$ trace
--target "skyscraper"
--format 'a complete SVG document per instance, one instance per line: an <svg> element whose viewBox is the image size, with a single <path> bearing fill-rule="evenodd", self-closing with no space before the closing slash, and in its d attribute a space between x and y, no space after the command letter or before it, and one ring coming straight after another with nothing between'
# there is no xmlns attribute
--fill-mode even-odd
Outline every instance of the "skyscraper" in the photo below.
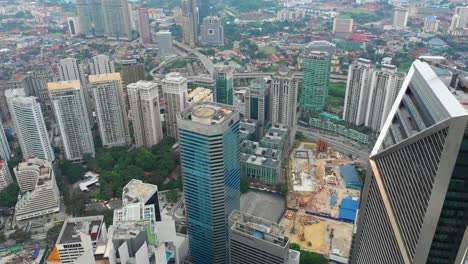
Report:
<svg viewBox="0 0 468 264"><path fill-rule="evenodd" d="M106 147L122 146L130 143L130 139L126 107L123 92L121 77L119 73L110 73L112 74L90 75L89 78L90 87L92 91L94 100L94 104L96 108L96 113L99 130L103 146Z"/></svg>
<svg viewBox="0 0 468 264"><path fill-rule="evenodd" d="M408 16L408 9L400 6L396 6L393 10L393 27L397 29L402 29L406 28L407 24Z"/></svg>
<svg viewBox="0 0 468 264"><path fill-rule="evenodd" d="M185 102L187 94L187 79L179 74L181 73L172 72L167 75L162 81L162 86L163 96L165 103L165 120L166 132L168 136L178 139L177 118L177 114L185 108Z"/></svg>
<svg viewBox="0 0 468 264"><path fill-rule="evenodd" d="M216 102L224 104L233 105L234 88L233 87L233 75L234 69L230 66L217 66L214 71L216 83L215 98Z"/></svg>
<svg viewBox="0 0 468 264"><path fill-rule="evenodd" d="M452 35L464 35L468 34L467 27L468 29L468 6L463 7L459 6L460 7L456 7L454 14L452 18L451 23L449 29L449 33Z"/></svg>
<svg viewBox="0 0 468 264"><path fill-rule="evenodd" d="M353 27L354 21L352 18L340 17L335 17L333 21L333 27L332 31L335 36L342 38L346 38L350 37L350 36L353 31Z"/></svg>
<svg viewBox="0 0 468 264"><path fill-rule="evenodd" d="M428 64L416 60L411 67L371 154L370 159L371 174L366 179L352 255L352 263L463 263L466 255L468 236L468 204L465 199L468 192L468 113L436 75Z"/></svg>
<svg viewBox="0 0 468 264"><path fill-rule="evenodd" d="M204 21L205 18L210 15L210 11L211 5L216 1L208 0L198 0L198 4L199 20L200 22Z"/></svg>
<svg viewBox="0 0 468 264"><path fill-rule="evenodd" d="M303 80L301 88L301 96L300 100L302 111L320 111L324 109L326 104L326 100L328 95L331 61L330 55L326 52L312 51L305 55L303 65Z"/></svg>
<svg viewBox="0 0 468 264"><path fill-rule="evenodd" d="M257 78L252 81L246 91L244 99L245 103L245 118L257 120L261 125L267 125L270 120L271 107L270 96L270 84L265 80L261 78Z"/></svg>
<svg viewBox="0 0 468 264"><path fill-rule="evenodd" d="M18 139L21 148L23 159L38 158L53 161L55 158L54 153L49 140L49 135L43 117L41 108L35 97L12 97L9 101L10 110L13 122L15 126Z"/></svg>
<svg viewBox="0 0 468 264"><path fill-rule="evenodd" d="M67 160L78 161L82 160L85 154L89 154L94 157L95 152L93 140L84 97L85 97L79 81L70 81L66 82L48 83L48 88L50 95L56 120L59 126L65 157Z"/></svg>
<svg viewBox="0 0 468 264"><path fill-rule="evenodd" d="M370 91L370 87L372 74L375 68L370 60L360 58L358 61L354 61L349 67L344 107L343 118L346 122L358 125L364 124L367 112L368 102L368 98Z"/></svg>
<svg viewBox="0 0 468 264"><path fill-rule="evenodd" d="M109 56L100 54L101 55L94 56L91 61L89 65L91 75L109 74L115 72L115 66L114 61L109 60Z"/></svg>
<svg viewBox="0 0 468 264"><path fill-rule="evenodd" d="M207 16L202 20L203 22L200 28L201 41L202 45L207 46L224 46L224 29L219 18L215 16Z"/></svg>
<svg viewBox="0 0 468 264"><path fill-rule="evenodd" d="M239 112L233 107L226 105L208 102L192 104L177 115L178 123L183 181L184 187L190 251L193 263L201 264L206 263L229 263L228 222L228 217L233 210L238 210L240 206L240 172L239 165L240 161L239 140Z"/></svg>
<svg viewBox="0 0 468 264"><path fill-rule="evenodd" d="M243 264L247 263L264 264L299 264L300 252L289 249L290 241L288 237L284 235L284 228L280 225L262 218L251 215L235 210L229 215L230 263L233 264Z"/></svg>
<svg viewBox="0 0 468 264"><path fill-rule="evenodd" d="M182 0L181 5L182 5L183 29L183 43L190 46L191 48L195 48L197 44L198 32L199 17L198 12L198 0Z"/></svg>
<svg viewBox="0 0 468 264"><path fill-rule="evenodd" d="M11 150L8 143L6 136L1 120L0 121L0 160L2 159L8 161L10 160Z"/></svg>
<svg viewBox="0 0 468 264"><path fill-rule="evenodd" d="M140 82L129 84L127 88L130 105L131 115L136 146L143 146L150 147L159 143L163 137L162 124L160 115L160 111L158 90L158 86L156 83L144 81L138 81Z"/></svg>
<svg viewBox="0 0 468 264"><path fill-rule="evenodd" d="M102 0L102 5L103 15L105 27L105 35L107 39L116 40L132 40L131 23L130 18L128 0Z"/></svg>
<svg viewBox="0 0 468 264"><path fill-rule="evenodd" d="M0 191L1 191L10 185L13 181L6 161L1 159L0 160Z"/></svg>
<svg viewBox="0 0 468 264"><path fill-rule="evenodd" d="M374 131L379 132L383 126L392 107L405 78L405 74L397 72L397 68L393 65L381 65L381 69L373 72L371 79L368 104L367 109L367 113L365 121L365 126L372 128Z"/></svg>
<svg viewBox="0 0 468 264"><path fill-rule="evenodd" d="M294 126L296 122L296 118L297 96L299 90L299 86L298 81L294 79L293 72L288 69L284 67L280 69L280 71L274 74L272 79L271 86L272 105L271 106L272 115L271 119L273 124L281 124L289 126Z"/></svg>
<svg viewBox="0 0 468 264"><path fill-rule="evenodd" d="M53 73L45 69L40 70L28 73L28 75L26 78L26 85L28 88L27 95L37 97L38 102L41 104L42 109L47 111L51 111L51 104L49 96L49 93L47 89L47 83L53 82Z"/></svg>
<svg viewBox="0 0 468 264"><path fill-rule="evenodd" d="M140 42L144 44L149 44L152 42L151 35L149 18L148 9L146 4L142 4L138 9L138 14L139 20L138 29L140 36Z"/></svg>
<svg viewBox="0 0 468 264"><path fill-rule="evenodd" d="M158 56L163 58L166 57L173 55L173 51L172 34L170 31L160 31L156 33L156 40L158 51Z"/></svg>
<svg viewBox="0 0 468 264"><path fill-rule="evenodd" d="M102 8L102 0L76 0L76 8L78 16L80 28L83 33L88 37L97 36L103 36L105 32L105 25L103 17Z"/></svg>
<svg viewBox="0 0 468 264"><path fill-rule="evenodd" d="M141 80L145 80L145 68L143 64L138 62L138 61L134 59L132 60L123 60L122 63L121 71L120 72L124 88L125 86L131 83L135 83Z"/></svg>

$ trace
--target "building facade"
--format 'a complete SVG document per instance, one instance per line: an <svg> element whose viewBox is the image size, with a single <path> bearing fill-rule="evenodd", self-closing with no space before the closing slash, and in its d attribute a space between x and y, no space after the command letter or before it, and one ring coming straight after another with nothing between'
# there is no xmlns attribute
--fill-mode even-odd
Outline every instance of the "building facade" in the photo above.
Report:
<svg viewBox="0 0 468 264"><path fill-rule="evenodd" d="M365 120L365 126L372 128L373 131L380 132L394 103L396 98L405 78L405 74L397 72L396 66L392 65L381 65L381 69L374 71L371 78L369 98L368 102L366 119Z"/></svg>
<svg viewBox="0 0 468 264"><path fill-rule="evenodd" d="M135 83L141 80L145 80L145 69L144 64L141 63L136 60L124 60L126 61L122 61L121 70L120 72L124 88L125 86L131 83Z"/></svg>
<svg viewBox="0 0 468 264"><path fill-rule="evenodd" d="M12 97L9 101L10 110L13 122L16 129L16 133L23 157L23 159L38 158L51 161L55 160L55 155L50 143L49 136L44 120L41 108L39 103L36 99L36 97Z"/></svg>
<svg viewBox="0 0 468 264"><path fill-rule="evenodd" d="M229 263L228 223L227 218L233 210L238 210L240 206L239 133L239 113L234 107L216 103L198 103L188 107L178 115L178 126L179 130L182 171L185 196L188 231L191 255L193 263Z"/></svg>
<svg viewBox="0 0 468 264"><path fill-rule="evenodd" d="M351 35L353 31L354 20L352 18L336 17L335 17L333 21L333 27L332 31L334 35L340 38L349 38Z"/></svg>
<svg viewBox="0 0 468 264"><path fill-rule="evenodd" d="M343 118L346 122L358 125L364 124L367 113L368 102L368 98L370 91L371 80L375 67L370 60L360 58L359 60L353 62L349 67L344 106Z"/></svg>
<svg viewBox="0 0 468 264"><path fill-rule="evenodd" d="M163 95L165 103L165 120L166 132L168 136L178 139L177 118L177 114L185 108L185 103L187 95L187 79L178 73L174 72L168 74L162 81L162 87Z"/></svg>
<svg viewBox="0 0 468 264"><path fill-rule="evenodd" d="M91 76L92 75L108 74L116 72L115 71L115 66L114 61L109 60L109 56L100 54L101 55L93 56L91 60L89 66Z"/></svg>
<svg viewBox="0 0 468 264"><path fill-rule="evenodd" d="M44 69L36 71L30 72L26 78L26 87L29 89L26 92L27 95L36 97L41 106L43 110L47 111L51 111L51 104L47 87L47 83L53 82L53 74L51 71Z"/></svg>
<svg viewBox="0 0 468 264"><path fill-rule="evenodd" d="M127 0L102 0L102 11L105 27L105 38L112 40L132 40L132 36L129 5Z"/></svg>
<svg viewBox="0 0 468 264"><path fill-rule="evenodd" d="M468 33L468 7L464 7L458 6L460 7L456 7L454 14L452 18L451 23L449 29L449 34L458 36L463 35L467 35Z"/></svg>
<svg viewBox="0 0 468 264"><path fill-rule="evenodd" d="M119 73L110 73L112 74L94 75L89 75L89 82L93 95L99 130L103 146L106 147L123 146L130 143L130 137L128 125L128 120L125 101L124 98L121 77Z"/></svg>
<svg viewBox="0 0 468 264"><path fill-rule="evenodd" d="M215 78L216 82L215 99L216 102L224 104L233 105L234 88L233 87L233 75L234 69L229 66L221 66L215 68Z"/></svg>
<svg viewBox="0 0 468 264"><path fill-rule="evenodd" d="M158 56L161 57L167 57L173 55L173 51L172 34L170 31L160 31L156 33L156 40L158 51Z"/></svg>
<svg viewBox="0 0 468 264"><path fill-rule="evenodd" d="M105 31L105 27L102 10L102 0L76 0L76 9L80 26L81 31L88 37L104 36Z"/></svg>
<svg viewBox="0 0 468 264"><path fill-rule="evenodd" d="M148 44L152 43L149 18L148 9L146 4L142 4L138 9L138 15L139 19L138 20L138 28L140 36L140 42L144 44Z"/></svg>
<svg viewBox="0 0 468 264"><path fill-rule="evenodd" d="M301 89L301 95L300 100L302 111L322 111L325 107L328 94L330 77L331 59L330 55L326 52L311 51L304 56L303 65L303 79Z"/></svg>
<svg viewBox="0 0 468 264"><path fill-rule="evenodd" d="M229 217L230 260L232 264L243 264L247 263L266 264L299 264L300 252L289 249L290 241L288 237L284 235L284 228L277 224L267 220L236 210L231 213Z"/></svg>
<svg viewBox="0 0 468 264"><path fill-rule="evenodd" d="M0 191L1 191L7 187L12 183L13 183L13 179L12 178L6 161L0 159Z"/></svg>
<svg viewBox="0 0 468 264"><path fill-rule="evenodd" d="M207 46L215 46L219 47L224 46L224 29L222 25L221 21L218 17L212 16L207 16L202 20L203 22L200 28L201 41L202 45Z"/></svg>
<svg viewBox="0 0 468 264"><path fill-rule="evenodd" d="M0 119L0 159L8 161L10 160L11 151L5 132L5 131L2 123Z"/></svg>
<svg viewBox="0 0 468 264"><path fill-rule="evenodd" d="M401 7L394 7L393 12L393 27L397 29L404 29L407 27L408 15L409 12L407 8Z"/></svg>
<svg viewBox="0 0 468 264"><path fill-rule="evenodd" d="M280 69L280 71L274 74L272 79L271 86L271 90L272 102L271 109L272 115L271 119L273 124L283 124L289 126L295 126L297 111L296 113L297 104L297 100L299 89L299 85L298 80L294 79L293 72L288 69Z"/></svg>
<svg viewBox="0 0 468 264"><path fill-rule="evenodd" d="M427 33L434 33L438 32L440 20L438 20L436 16L429 16L425 18L423 31Z"/></svg>
<svg viewBox="0 0 468 264"><path fill-rule="evenodd" d="M245 108L244 112L245 114L245 118L257 120L261 125L267 125L270 121L271 109L270 84L265 80L261 78L253 80L247 88L244 96Z"/></svg>
<svg viewBox="0 0 468 264"><path fill-rule="evenodd" d="M82 160L85 154L89 154L94 157L95 154L94 143L92 135L85 102L85 96L79 81L69 81L67 82L48 83L48 88L53 107L55 119L59 126L65 157L67 160L78 161Z"/></svg>
<svg viewBox="0 0 468 264"><path fill-rule="evenodd" d="M199 21L198 0L181 0L182 13L182 17L183 23L182 27L183 31L183 43L191 47L191 48L195 48L197 44L198 40L198 29Z"/></svg>
<svg viewBox="0 0 468 264"><path fill-rule="evenodd" d="M144 81L139 81L139 82L128 85L127 90L130 104L130 108L133 128L134 133L135 143L138 147L143 146L150 147L159 143L163 139L162 123L160 113L158 86L156 83Z"/></svg>
<svg viewBox="0 0 468 264"><path fill-rule="evenodd" d="M14 169L16 177L23 191L23 187L26 190L17 201L15 208L15 217L17 221L33 218L53 213L60 212L60 193L58 189L52 165L49 161L38 159L30 159L26 162L20 163L17 168ZM29 183L35 183L31 191L29 185Z"/></svg>
<svg viewBox="0 0 468 264"><path fill-rule="evenodd" d="M415 60L407 76L387 119L370 157L370 165L372 172L366 179L361 207L357 223L357 231L353 248L351 263L463 263L466 255L468 236L468 205L465 198L468 192L468 163L468 113L436 75L428 64Z"/></svg>

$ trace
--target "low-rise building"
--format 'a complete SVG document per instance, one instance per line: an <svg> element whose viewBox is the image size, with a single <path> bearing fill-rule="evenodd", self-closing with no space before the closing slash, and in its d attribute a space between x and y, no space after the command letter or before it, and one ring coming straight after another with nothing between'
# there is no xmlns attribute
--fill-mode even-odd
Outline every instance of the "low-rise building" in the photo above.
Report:
<svg viewBox="0 0 468 264"><path fill-rule="evenodd" d="M156 221L161 221L161 215L159 205L159 201L158 186L152 184L144 183L140 180L133 179L123 188L122 197L123 205L125 206L131 204L142 203L145 205L154 205L155 211L154 213Z"/></svg>

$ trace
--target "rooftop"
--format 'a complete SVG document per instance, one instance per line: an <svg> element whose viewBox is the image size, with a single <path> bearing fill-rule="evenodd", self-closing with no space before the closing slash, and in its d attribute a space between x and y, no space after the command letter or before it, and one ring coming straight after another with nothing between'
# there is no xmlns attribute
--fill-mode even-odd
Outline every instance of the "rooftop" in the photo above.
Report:
<svg viewBox="0 0 468 264"><path fill-rule="evenodd" d="M265 90L268 86L268 85L267 81L263 78L257 78L253 80L252 81L250 84L250 88L260 90Z"/></svg>
<svg viewBox="0 0 468 264"><path fill-rule="evenodd" d="M180 73L176 72L170 72L172 73L168 73L162 81L165 82L174 82L178 83L186 81L186 78L181 75Z"/></svg>
<svg viewBox="0 0 468 264"><path fill-rule="evenodd" d="M288 128L282 125L274 125L269 129L261 140L262 141L275 142L279 142L284 138L286 137L288 132Z"/></svg>
<svg viewBox="0 0 468 264"><path fill-rule="evenodd" d="M190 102L206 102L212 100L212 91L209 89L207 89L202 87L198 87L193 90L187 95L187 101Z"/></svg>
<svg viewBox="0 0 468 264"><path fill-rule="evenodd" d="M240 122L239 127L240 125L239 132L241 134L245 134L246 138L249 135L253 134L255 132L257 125L257 121L248 119L242 119Z"/></svg>
<svg viewBox="0 0 468 264"><path fill-rule="evenodd" d="M276 167L279 163L277 159L269 158L261 156L253 155L251 154L241 153L241 162L245 162L257 165L260 165L270 167Z"/></svg>
<svg viewBox="0 0 468 264"><path fill-rule="evenodd" d="M47 84L48 88L49 91L62 90L77 90L81 89L80 81L76 80L72 80L74 81L70 81L52 82Z"/></svg>
<svg viewBox="0 0 468 264"><path fill-rule="evenodd" d="M134 88L145 89L149 89L153 88L157 84L153 82L140 80L141 81L135 82L137 83L132 83L127 85L127 88Z"/></svg>
<svg viewBox="0 0 468 264"><path fill-rule="evenodd" d="M140 180L132 179L123 189L122 197L123 199L123 204L137 203L140 202L146 203L146 202L154 193L158 191L158 189L157 185L150 184L146 183L144 183Z"/></svg>
<svg viewBox="0 0 468 264"><path fill-rule="evenodd" d="M243 140L241 144L241 150L248 154L253 154L259 156L276 159L278 159L281 151L271 148L261 147L258 142L247 140Z"/></svg>
<svg viewBox="0 0 468 264"><path fill-rule="evenodd" d="M288 237L284 236L284 231L283 227L273 222L236 210L234 210L229 217L230 224L232 222L231 230L250 236L253 238L269 242L276 245L281 247L285 247L288 241Z"/></svg>
<svg viewBox="0 0 468 264"><path fill-rule="evenodd" d="M44 160L37 158L32 158L34 159L29 159L25 162L23 162L19 163L15 169L15 174L17 172L16 171L29 170L33 167L38 170L39 170L40 174L40 176L49 176L51 171L52 166L50 162L46 160Z"/></svg>
<svg viewBox="0 0 468 264"><path fill-rule="evenodd" d="M80 232L90 235L92 241L96 241L99 236L104 220L104 216L100 215L98 216L94 216L71 218L67 218L64 223L56 243L59 244L65 244L70 243L81 242Z"/></svg>
<svg viewBox="0 0 468 264"><path fill-rule="evenodd" d="M208 126L220 124L227 120L237 111L234 107L226 105L216 103L212 102L200 102L192 105L193 106L188 107L181 112L180 115L181 118L187 120L191 120L192 122Z"/></svg>
<svg viewBox="0 0 468 264"><path fill-rule="evenodd" d="M121 77L120 73L115 72L115 73L106 74L94 75L89 75L89 82L91 83L102 82L117 81L121 81Z"/></svg>

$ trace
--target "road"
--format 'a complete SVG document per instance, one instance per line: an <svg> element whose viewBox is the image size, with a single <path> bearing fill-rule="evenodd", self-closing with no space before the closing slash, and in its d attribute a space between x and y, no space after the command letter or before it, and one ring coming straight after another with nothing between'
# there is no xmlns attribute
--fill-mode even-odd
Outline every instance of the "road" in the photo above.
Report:
<svg viewBox="0 0 468 264"><path fill-rule="evenodd" d="M303 133L306 138L313 140L318 140L320 139L326 141L327 143L338 151L344 154L351 154L356 157L363 160L368 160L371 151L370 146L364 146L343 137L339 136L335 136L318 132L319 131L313 131L308 128L298 126L296 130Z"/></svg>

